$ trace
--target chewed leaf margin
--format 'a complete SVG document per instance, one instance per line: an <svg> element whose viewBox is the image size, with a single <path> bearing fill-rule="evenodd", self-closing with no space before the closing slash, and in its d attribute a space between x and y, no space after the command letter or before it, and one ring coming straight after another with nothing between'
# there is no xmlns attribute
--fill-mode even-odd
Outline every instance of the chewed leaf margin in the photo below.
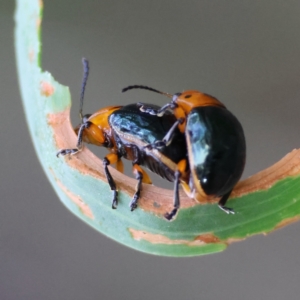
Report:
<svg viewBox="0 0 300 300"><path fill-rule="evenodd" d="M101 160L86 148L77 156L57 159L55 155L60 148L68 148L76 144L76 137L71 125L69 117L71 102L69 89L56 82L50 73L41 70L41 26L43 5L41 0L17 0L15 37L17 66L22 99L28 125L37 155L45 172L57 194L66 207L82 220L103 234L129 247L152 254L170 256L187 256L202 255L222 251L231 243L256 234L266 233L298 220L300 215L300 150L294 150L273 166L239 183L234 190L229 202L236 212L236 215L227 215L219 210L216 203L208 203L206 198L200 204L181 193L181 209L175 221L169 223L163 218L163 214L172 209L172 191L167 190L144 184L142 196L137 210L130 212L128 205L135 190L136 180L125 176L111 168L111 172L120 190L120 202L117 210L111 210L111 192L105 178Z"/></svg>

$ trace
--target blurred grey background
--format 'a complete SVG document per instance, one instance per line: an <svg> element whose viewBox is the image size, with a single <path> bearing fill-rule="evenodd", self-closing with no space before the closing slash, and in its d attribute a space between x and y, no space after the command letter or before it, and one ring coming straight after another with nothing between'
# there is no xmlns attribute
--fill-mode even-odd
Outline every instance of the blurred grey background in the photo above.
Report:
<svg viewBox="0 0 300 300"><path fill-rule="evenodd" d="M166 98L146 91L135 91L122 95L119 90L130 84L143 84L171 93L179 92L188 89L197 89L216 96L237 116L243 125L247 139L248 155L244 178L274 163L291 150L300 146L299 128L300 94L300 2L291 0L208 1L146 1L116 0L104 1L44 0L44 18L42 26L43 53L42 62L44 70L49 70L59 82L70 87L73 99L72 116L74 124L78 122L77 112L82 72L81 60L83 56L89 58L91 67L84 110L87 114L109 104L125 104L139 101L166 104ZM1 42L0 79L1 100L0 119L1 124L0 191L0 299L28 299L35 300L86 299L150 299L245 299L299 299L300 289L299 222L266 236L255 236L245 241L231 245L225 252L206 256L182 259L158 257L137 252L112 241L90 228L74 216L62 205L45 177L36 157L27 129L21 104L15 68L13 29L14 1L2 1L0 13Z"/></svg>

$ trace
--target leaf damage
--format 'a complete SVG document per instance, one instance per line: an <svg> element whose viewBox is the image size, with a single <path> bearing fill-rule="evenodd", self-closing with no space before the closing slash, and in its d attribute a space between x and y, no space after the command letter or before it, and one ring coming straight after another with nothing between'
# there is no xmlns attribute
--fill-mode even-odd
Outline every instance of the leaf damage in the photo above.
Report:
<svg viewBox="0 0 300 300"><path fill-rule="evenodd" d="M130 228L128 229L133 239L134 239L138 241L144 240L152 244L176 245L198 246L199 246L205 245L211 243L226 244L219 239L219 238L214 235L210 233L199 235L194 238L194 240L175 239L171 239L168 237L161 234L155 234L141 230L133 229L134 228Z"/></svg>

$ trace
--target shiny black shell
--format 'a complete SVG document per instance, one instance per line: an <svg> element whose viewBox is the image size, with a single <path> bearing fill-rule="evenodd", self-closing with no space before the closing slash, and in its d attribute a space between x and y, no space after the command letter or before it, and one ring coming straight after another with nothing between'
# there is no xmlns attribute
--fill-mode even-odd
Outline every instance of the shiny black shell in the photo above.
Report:
<svg viewBox="0 0 300 300"><path fill-rule="evenodd" d="M187 157L186 137L176 129L173 140L169 146L158 149L145 149L144 147L157 141L162 140L176 121L174 115L169 112L160 117L144 113L140 111L141 104L132 104L122 107L118 110L114 111L109 117L108 121L114 133L114 137L118 144L116 148L121 152L123 157L128 158L127 154L132 148L136 152L139 165L140 164L145 166L162 177L170 181L174 181L174 173L176 168L176 164L181 160ZM158 106L151 104L146 104L148 108L159 109Z"/></svg>
<svg viewBox="0 0 300 300"><path fill-rule="evenodd" d="M191 171L193 177L198 179L204 192L208 195L222 196L231 191L240 178L244 169L246 154L246 146L244 134L241 124L234 115L224 108L209 106L204 107L196 107L190 112L187 118L186 130L185 131L188 147L188 152Z"/></svg>

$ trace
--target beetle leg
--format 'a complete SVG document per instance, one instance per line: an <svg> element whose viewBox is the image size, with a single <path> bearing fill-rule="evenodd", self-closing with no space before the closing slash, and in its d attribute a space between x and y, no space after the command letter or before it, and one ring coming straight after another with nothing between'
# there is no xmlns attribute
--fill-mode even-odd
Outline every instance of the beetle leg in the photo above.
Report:
<svg viewBox="0 0 300 300"><path fill-rule="evenodd" d="M146 148L150 150L153 149L159 149L164 147L169 146L173 139L175 130L177 129L178 125L182 124L184 122L184 118L180 118L175 122L162 140L155 141L154 143L146 145L144 148Z"/></svg>
<svg viewBox="0 0 300 300"><path fill-rule="evenodd" d="M57 152L56 156L59 157L59 155L63 155L64 156L69 154L73 155L77 153L82 150L83 144L82 138L84 129L88 128L89 127L91 123L89 122L85 122L80 125L78 132L76 148L70 149L62 149Z"/></svg>
<svg viewBox="0 0 300 300"><path fill-rule="evenodd" d="M134 158L132 163L133 165L133 172L135 176L137 171L141 173L142 175L142 181L143 183L152 184L152 181L150 177L147 173L147 172L143 170L140 166L141 157L140 152L136 146L132 147Z"/></svg>
<svg viewBox="0 0 300 300"><path fill-rule="evenodd" d="M182 159L177 165L177 169L174 174L175 179L174 180L174 186L173 205L173 210L169 213L165 213L164 217L168 220L170 221L173 220L177 213L180 207L179 187L179 185L180 179L186 170L187 166L187 161L186 159Z"/></svg>
<svg viewBox="0 0 300 300"><path fill-rule="evenodd" d="M137 208L137 204L139 197L140 199L140 195L142 188L142 183L152 184L152 182L149 176L139 165L135 160L133 163L133 173L138 181L137 185L136 186L136 191L129 205L131 210L132 211Z"/></svg>
<svg viewBox="0 0 300 300"><path fill-rule="evenodd" d="M129 205L129 206L131 210L132 211L137 208L137 204L138 200L140 197L140 195L142 187L143 175L143 171L140 167L139 165L135 164L133 166L133 172L135 176L135 177L138 181L136 187L136 191Z"/></svg>
<svg viewBox="0 0 300 300"><path fill-rule="evenodd" d="M118 193L115 182L110 173L108 169L108 165L113 164L111 163L116 163L119 159L118 155L114 153L109 153L103 160L103 162L105 174L109 185L113 193L112 208L115 209L116 209L118 202Z"/></svg>
<svg viewBox="0 0 300 300"><path fill-rule="evenodd" d="M120 159L118 159L116 163L116 168L119 172L124 173L124 165L122 160Z"/></svg>
<svg viewBox="0 0 300 300"><path fill-rule="evenodd" d="M185 132L186 122L186 114L184 110L183 111L182 107L178 106L174 108L173 113L175 116L177 120L182 119L183 119L181 123L178 124L178 129L179 129L181 133L183 133Z"/></svg>
<svg viewBox="0 0 300 300"><path fill-rule="evenodd" d="M230 191L224 195L222 197L219 201L218 205L220 209L227 213L228 214L235 214L234 210L225 206L226 203L232 190Z"/></svg>
<svg viewBox="0 0 300 300"><path fill-rule="evenodd" d="M172 221L175 217L180 207L179 189L179 180L181 176L181 172L180 171L176 171L174 175L175 175L174 186L173 207L174 207L172 211L169 213L165 213L164 216L168 221Z"/></svg>
<svg viewBox="0 0 300 300"><path fill-rule="evenodd" d="M177 129L178 125L183 123L184 122L184 118L179 118L172 126L168 132L165 136L162 141L166 144L164 145L167 146L172 142L174 135L175 130Z"/></svg>

